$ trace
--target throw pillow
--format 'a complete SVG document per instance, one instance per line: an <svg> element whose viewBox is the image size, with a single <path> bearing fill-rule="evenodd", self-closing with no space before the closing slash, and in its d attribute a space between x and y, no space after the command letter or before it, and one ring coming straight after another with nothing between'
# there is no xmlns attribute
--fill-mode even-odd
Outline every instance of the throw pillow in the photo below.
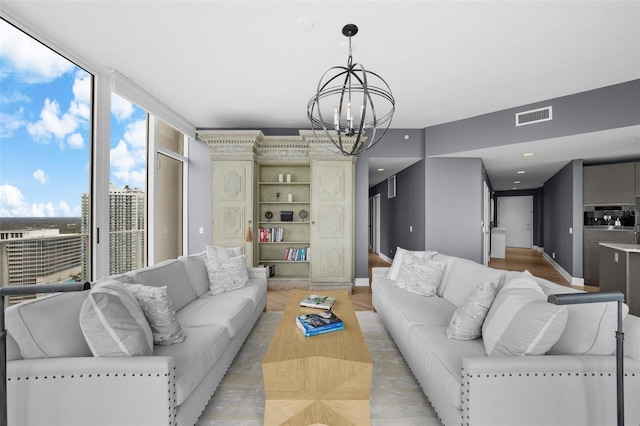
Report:
<svg viewBox="0 0 640 426"><path fill-rule="evenodd" d="M435 295L445 270L446 265L441 262L429 260L428 258L419 258L408 252L403 254L403 261L396 280L392 282L393 285L408 291L424 296L431 296Z"/></svg>
<svg viewBox="0 0 640 426"><path fill-rule="evenodd" d="M480 284L468 295L460 306L455 311L446 332L448 338L459 340L472 340L481 337L482 333L482 325L485 319L489 309L496 295L497 289L496 285L491 282L485 282Z"/></svg>
<svg viewBox="0 0 640 426"><path fill-rule="evenodd" d="M88 295L81 308L79 317L81 330L93 355L97 357L106 356L140 356L153 355L153 340L151 330L142 310L133 295L119 281L103 281L95 285Z"/></svg>
<svg viewBox="0 0 640 426"><path fill-rule="evenodd" d="M398 247L397 246L396 252L393 259L392 264L387 274L387 279L396 280L403 262L404 256L407 252L419 258L430 258L438 252L432 251L411 251Z"/></svg>
<svg viewBox="0 0 640 426"><path fill-rule="evenodd" d="M242 256L242 247L236 247L230 248L205 244L207 256L209 259L213 259L231 257Z"/></svg>
<svg viewBox="0 0 640 426"><path fill-rule="evenodd" d="M167 286L158 287L141 285L142 284L125 284L125 286L133 295L141 307L144 314L150 326L153 336L153 343L157 345L170 345L183 342L186 338L186 334L183 330L175 315L175 311L170 300L167 295Z"/></svg>
<svg viewBox="0 0 640 426"><path fill-rule="evenodd" d="M543 355L557 342L565 327L568 315L567 306L558 306L547 302L547 297L535 280L528 278L518 278L506 283L498 293L487 315L482 327L482 336L486 352L490 356L513 355Z"/></svg>
<svg viewBox="0 0 640 426"><path fill-rule="evenodd" d="M207 269L210 285L210 294L214 295L244 287L249 284L245 255L240 256L212 259L204 259L205 265Z"/></svg>

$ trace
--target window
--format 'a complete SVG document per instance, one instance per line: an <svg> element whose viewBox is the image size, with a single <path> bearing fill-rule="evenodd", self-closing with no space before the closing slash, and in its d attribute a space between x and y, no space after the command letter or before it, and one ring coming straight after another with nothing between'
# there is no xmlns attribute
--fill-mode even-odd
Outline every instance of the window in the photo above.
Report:
<svg viewBox="0 0 640 426"><path fill-rule="evenodd" d="M90 244L91 215L84 212L84 201L90 199L92 127L92 113L93 75L34 39L4 20L0 19L0 110L0 231L3 237L0 247L0 269L4 271L0 285L35 284L58 282L84 281L91 277ZM17 298L9 302L14 303L21 299Z"/></svg>
<svg viewBox="0 0 640 426"><path fill-rule="evenodd" d="M119 274L146 266L147 262L146 211L147 200L146 195L147 174L148 114L144 110L115 93L111 94L111 119L110 126L111 134L110 151L109 196L109 274Z"/></svg>
<svg viewBox="0 0 640 426"><path fill-rule="evenodd" d="M394 175L387 179L388 187L387 199L388 198L395 198L396 196L396 175Z"/></svg>

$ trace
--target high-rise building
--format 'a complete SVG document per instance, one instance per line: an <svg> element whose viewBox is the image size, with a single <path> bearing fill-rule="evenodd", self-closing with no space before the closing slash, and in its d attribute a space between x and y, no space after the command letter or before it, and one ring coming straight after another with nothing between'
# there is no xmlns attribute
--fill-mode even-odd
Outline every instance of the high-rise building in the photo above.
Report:
<svg viewBox="0 0 640 426"><path fill-rule="evenodd" d="M145 216L145 192L141 189L128 187L118 188L111 182L109 193L109 274L119 274L143 267L146 259ZM88 194L82 194L82 233L89 233L90 202Z"/></svg>
<svg viewBox="0 0 640 426"><path fill-rule="evenodd" d="M5 285L40 284L81 281L85 279L82 274L83 254L82 248L85 237L81 234L60 234L58 229L40 229L36 230L27 229L21 230L0 231L0 241L5 246L5 250L0 250L0 257L6 257L0 260L2 266L1 279ZM34 299L35 295L28 296L13 296L9 298L9 304L14 304L27 299Z"/></svg>

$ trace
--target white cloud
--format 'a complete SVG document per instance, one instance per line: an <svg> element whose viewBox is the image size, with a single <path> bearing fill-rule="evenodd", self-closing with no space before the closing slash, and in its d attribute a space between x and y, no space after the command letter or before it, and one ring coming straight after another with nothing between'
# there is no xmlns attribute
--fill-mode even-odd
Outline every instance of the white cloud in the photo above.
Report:
<svg viewBox="0 0 640 426"><path fill-rule="evenodd" d="M17 130L27 124L26 120L23 118L24 114L24 108L20 107L16 112L12 113L7 113L0 111L0 138L8 138L14 135Z"/></svg>
<svg viewBox="0 0 640 426"><path fill-rule="evenodd" d="M32 204L31 209L29 216L34 217L56 217L55 210L53 203L50 202L46 203Z"/></svg>
<svg viewBox="0 0 640 426"><path fill-rule="evenodd" d="M51 81L60 76L73 70L75 66L69 61L4 21L0 19L0 38L2 41L2 47L0 53L7 62L5 72L9 72L13 73L22 80L29 83L38 83Z"/></svg>
<svg viewBox="0 0 640 426"><path fill-rule="evenodd" d="M6 93L2 92L4 93L0 93L0 104L6 105L14 103L28 103L32 100L28 96L21 93L13 92L15 93Z"/></svg>
<svg viewBox="0 0 640 426"><path fill-rule="evenodd" d="M72 216L72 210L68 204L68 203L64 201L61 201L58 203L57 216L65 217L69 217Z"/></svg>
<svg viewBox="0 0 640 426"><path fill-rule="evenodd" d="M82 135L78 133L73 133L75 134L70 135L67 141L68 146L73 149L80 149L84 148L84 139Z"/></svg>
<svg viewBox="0 0 640 426"><path fill-rule="evenodd" d="M123 137L125 141L135 149L142 149L146 150L147 140L147 123L146 119L144 120L138 120L134 122L127 125L125 133Z"/></svg>
<svg viewBox="0 0 640 426"><path fill-rule="evenodd" d="M29 207L22 193L18 188L8 184L0 185L0 216L28 216L27 211L28 213Z"/></svg>
<svg viewBox="0 0 640 426"><path fill-rule="evenodd" d="M121 180L123 184L135 187L144 187L146 175L145 158L145 149L134 149L130 150L127 143L124 140L120 140L117 146L110 151L110 160L113 176Z"/></svg>
<svg viewBox="0 0 640 426"><path fill-rule="evenodd" d="M48 142L53 135L59 140L64 139L65 136L75 131L78 126L78 121L75 115L69 113L61 114L60 107L56 100L51 101L47 97L45 104L40 113L40 120L35 123L28 123L27 128L28 132L38 141Z"/></svg>
<svg viewBox="0 0 640 426"><path fill-rule="evenodd" d="M134 111L133 104L125 99L114 93L112 93L111 98L111 112L119 123L131 117Z"/></svg>
<svg viewBox="0 0 640 426"><path fill-rule="evenodd" d="M33 172L33 176L35 180L42 184L44 184L48 181L49 177L42 169L39 169Z"/></svg>

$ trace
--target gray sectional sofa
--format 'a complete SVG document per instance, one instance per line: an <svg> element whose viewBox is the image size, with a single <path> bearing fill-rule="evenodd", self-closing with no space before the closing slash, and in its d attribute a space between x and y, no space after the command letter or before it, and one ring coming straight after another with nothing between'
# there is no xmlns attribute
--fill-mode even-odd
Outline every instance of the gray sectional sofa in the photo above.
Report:
<svg viewBox="0 0 640 426"><path fill-rule="evenodd" d="M546 295L579 291L532 276L526 272L510 272L489 268L468 260L427 251L411 253L428 258L444 266L444 271L432 297L421 295L400 287L391 271L398 267L397 254L392 268L374 268L372 281L373 305L444 425L461 425L511 426L518 425L599 426L616 424L616 383L615 336L617 309L615 302L561 307L549 304L560 319L553 322L559 328L553 340L540 347L541 354L518 355L496 350L498 345L510 345L500 341L493 347L486 346L490 328L498 323L507 303L501 293L538 286L544 294L530 314L551 310L545 305ZM624 320L625 424L640 425L640 318L627 314ZM461 340L447 337L455 313L472 298L470 294L482 284L490 282L496 289L494 301L489 303L479 339ZM528 318L516 310L512 310L514 324L518 318L525 321L513 335L516 339L534 329L534 319L527 325ZM507 333L509 327L504 326L501 332ZM495 351L489 357L488 348Z"/></svg>
<svg viewBox="0 0 640 426"><path fill-rule="evenodd" d="M266 306L267 276L265 268L247 268L249 284L241 288L214 295L209 294L209 277L204 262L208 255L204 252L168 261L109 279L124 283L135 283L159 287L166 286L177 319L186 337L181 343L153 346L153 353L147 356L94 356L86 342L78 318L90 291L52 295L10 307L5 313L8 332L8 419L10 425L110 425L191 425L196 422L243 343Z"/></svg>

